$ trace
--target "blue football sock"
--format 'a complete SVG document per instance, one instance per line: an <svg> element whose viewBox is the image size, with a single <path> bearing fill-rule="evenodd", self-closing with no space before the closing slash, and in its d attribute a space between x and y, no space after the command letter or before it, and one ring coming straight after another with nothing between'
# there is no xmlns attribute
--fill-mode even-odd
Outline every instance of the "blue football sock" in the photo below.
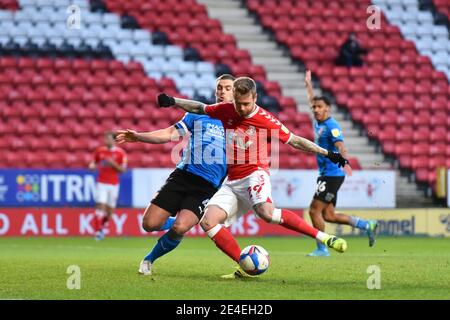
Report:
<svg viewBox="0 0 450 320"><path fill-rule="evenodd" d="M161 227L159 230L159 231L168 230L171 228L174 223L176 219L175 217L169 217Z"/></svg>
<svg viewBox="0 0 450 320"><path fill-rule="evenodd" d="M144 258L144 260L148 260L152 263L157 259L162 256L166 254L176 248L181 241L182 240L182 236L177 235L175 239L170 236L174 234L170 229L167 233L166 233L160 238L159 239L156 244L151 251Z"/></svg>
<svg viewBox="0 0 450 320"><path fill-rule="evenodd" d="M366 230L367 230L368 226L368 222L366 220L353 216L351 216L350 219L350 225L359 229Z"/></svg>
<svg viewBox="0 0 450 320"><path fill-rule="evenodd" d="M323 251L328 251L327 246L320 241L316 241L317 245L317 249Z"/></svg>

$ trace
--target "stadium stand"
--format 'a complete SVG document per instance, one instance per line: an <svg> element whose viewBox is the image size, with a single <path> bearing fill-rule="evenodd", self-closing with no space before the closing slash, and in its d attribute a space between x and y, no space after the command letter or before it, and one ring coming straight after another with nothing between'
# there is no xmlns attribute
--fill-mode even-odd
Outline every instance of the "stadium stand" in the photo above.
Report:
<svg viewBox="0 0 450 320"><path fill-rule="evenodd" d="M181 112L163 112L154 106L154 97L158 92L165 91L174 95L193 98L211 96L217 66L229 64L236 75L250 74L260 82L260 97L273 98L283 108L277 116L294 131L313 140L311 123L307 114L298 113L293 98L282 97L279 85L265 79L263 67L252 65L247 52L237 49L231 36L222 33L220 25L207 17L203 7L194 3L182 9L198 13L189 25L189 34L195 34L196 38L192 45L206 61L191 61L185 57L183 33L168 32L173 28L163 25L163 19L156 19L152 30L132 29L148 20L138 15L137 7L147 14L146 4L137 2L127 3L107 1L106 6L100 1L73 1L83 10L83 29L70 29L66 27L67 6L73 2L61 0L47 1L24 0L17 2L3 0L0 15L0 85L1 109L0 130L4 138L0 146L4 155L0 161L0 167L59 168L83 167L88 161L102 131L120 128L131 128L146 131L167 126L181 118ZM130 166L161 167L173 167L170 152L173 146L129 145L125 147L130 155ZM287 168L317 168L313 155L295 153L287 146L280 146L280 166ZM209 47L197 27L206 25L216 31L211 33L220 40ZM173 1L151 5L159 15L167 14L168 5L177 6ZM106 10L128 9L127 15L119 16ZM175 45L171 45L162 40L159 31L164 32ZM358 168L358 161L352 158L352 163ZM223 43L227 49L217 50ZM124 17L128 26L132 28L124 28ZM47 145L52 152L45 152Z"/></svg>
<svg viewBox="0 0 450 320"><path fill-rule="evenodd" d="M2 57L0 61L1 114L2 118L0 129L3 138L1 167L46 167L50 168L79 167L88 161L104 130L127 127L142 130L151 130L166 126L178 120L183 113L176 111L168 113L156 108L153 97L161 90L180 95L171 79L164 78L158 81L147 77L139 64L131 62L127 64L113 60L83 59L50 58ZM131 150L130 166L172 166L170 153L161 151L169 151L171 146L130 145L126 147ZM154 151L161 153L155 157Z"/></svg>
<svg viewBox="0 0 450 320"><path fill-rule="evenodd" d="M450 89L446 74L435 69L429 58L419 54L413 41L404 39L398 27L393 25L382 15L382 28L378 30L369 30L366 26L367 15L366 10L371 3L367 0L349 1L341 0L330 3L324 0L302 1L249 0L245 2L249 10L256 14L262 25L273 33L279 43L287 47L293 59L300 61L309 69L313 70L320 81L322 88L333 93L339 106L347 108L354 121L361 123L370 137L380 142L384 154L395 157L402 169L411 170L417 181L433 186L436 179L436 167L442 165L450 167L450 163L443 155L448 156L448 150L445 145L450 143L449 131L450 127ZM355 32L362 46L369 50L364 60L364 66L360 68L337 67L333 63L339 48L350 32ZM424 154L420 161L412 156L413 146L421 141L430 144L429 154ZM428 23L430 18L426 15L422 14L408 18ZM441 36L442 28L433 28L430 36ZM402 5L413 1L394 1ZM419 13L412 9L407 14Z"/></svg>

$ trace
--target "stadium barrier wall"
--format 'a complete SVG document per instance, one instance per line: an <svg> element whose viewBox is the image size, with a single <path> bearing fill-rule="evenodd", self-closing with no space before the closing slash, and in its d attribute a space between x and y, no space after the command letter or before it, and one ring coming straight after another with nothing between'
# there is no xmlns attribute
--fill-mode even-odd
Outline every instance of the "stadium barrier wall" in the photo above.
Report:
<svg viewBox="0 0 450 320"><path fill-rule="evenodd" d="M423 235L430 236L435 236L450 237L450 209L446 208L431 208L429 209L404 209L382 210L371 209L362 211L360 210L342 210L337 209L337 212L341 212L345 214L357 216L364 219L377 219L380 223L377 231L380 236L386 235L393 236L419 236ZM342 225L326 223L326 232L343 236L356 235L365 235L365 231L360 230L347 225ZM309 213L305 209L305 219L310 222Z"/></svg>
<svg viewBox="0 0 450 320"><path fill-rule="evenodd" d="M94 214L92 209L84 208L0 208L0 237L9 236L93 236L93 222ZM359 211L346 209L345 213L358 216L367 219L373 218L379 221L379 236L387 235L394 236L410 236L421 235L450 237L450 209L445 208L441 209L404 209ZM141 228L142 216L144 209L126 208L118 208L112 218L107 232L111 236L143 236L160 235L164 232L157 232L147 233ZM252 213L248 213L229 228L234 235L241 236L296 236L297 234L280 226L266 223ZM326 232L344 236L365 236L365 233L348 226L326 223ZM192 236L204 236L204 233L197 224L187 235ZM305 215L306 220L310 221L309 215L301 210L294 210L301 216Z"/></svg>
<svg viewBox="0 0 450 320"><path fill-rule="evenodd" d="M0 208L0 237L9 236L93 236L94 232L93 225L94 217L94 213L93 209L83 208ZM128 208L118 208L113 215L106 232L111 236L141 236L162 235L164 232L156 232L148 233L142 229L142 218L144 209ZM257 236L280 235L295 235L296 233L280 226L266 223L251 212L242 218L230 227L231 232L238 236ZM205 236L204 232L198 224L193 229L188 232L187 236ZM295 210L299 215L303 215L303 210Z"/></svg>
<svg viewBox="0 0 450 320"><path fill-rule="evenodd" d="M4 169L0 171L0 207L90 207L94 206L95 176L93 172L88 170L56 170ZM395 171L355 171L352 177L347 177L339 192L337 205L341 208L395 208ZM316 188L317 170L274 170L271 174L272 189L274 201L278 207L289 208L303 208L308 207ZM121 176L120 192L118 202L118 207L128 207L141 208L146 206L163 184L173 169L153 168L155 169L132 169Z"/></svg>
<svg viewBox="0 0 450 320"><path fill-rule="evenodd" d="M363 171L354 171L353 176L346 178L344 183L339 191L337 206L341 208L395 208L396 191L395 186L395 171L373 170L365 170ZM303 208L308 207L316 189L316 182L318 174L316 170L289 170L282 169L271 172L272 195L275 203L278 207L287 208ZM134 169L132 182L133 184L133 190L140 190L133 193L133 207L146 207L149 201L165 181L172 169Z"/></svg>

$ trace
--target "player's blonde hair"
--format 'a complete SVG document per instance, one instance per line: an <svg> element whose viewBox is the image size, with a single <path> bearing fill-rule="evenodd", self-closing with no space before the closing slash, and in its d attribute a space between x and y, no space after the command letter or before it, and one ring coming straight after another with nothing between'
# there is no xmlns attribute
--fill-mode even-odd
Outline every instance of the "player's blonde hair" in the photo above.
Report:
<svg viewBox="0 0 450 320"><path fill-rule="evenodd" d="M252 92L252 96L256 96L256 84L254 80L248 77L239 77L234 81L233 86L233 90L235 94L241 95L245 95Z"/></svg>

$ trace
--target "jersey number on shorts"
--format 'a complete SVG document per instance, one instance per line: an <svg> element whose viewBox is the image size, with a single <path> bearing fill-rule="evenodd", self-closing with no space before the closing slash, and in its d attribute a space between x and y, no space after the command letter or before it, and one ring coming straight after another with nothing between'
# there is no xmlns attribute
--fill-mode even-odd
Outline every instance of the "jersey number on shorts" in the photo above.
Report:
<svg viewBox="0 0 450 320"><path fill-rule="evenodd" d="M248 194L249 192L249 197L252 198L252 191L256 192L258 194L260 193L264 185L264 181L262 184L251 186L247 188Z"/></svg>
<svg viewBox="0 0 450 320"><path fill-rule="evenodd" d="M204 209L209 201L211 199L206 199L202 201L202 206L199 206L199 209L200 215L203 215L204 211Z"/></svg>
<svg viewBox="0 0 450 320"><path fill-rule="evenodd" d="M317 184L316 195L317 195L325 191L326 189L326 181L319 181Z"/></svg>

